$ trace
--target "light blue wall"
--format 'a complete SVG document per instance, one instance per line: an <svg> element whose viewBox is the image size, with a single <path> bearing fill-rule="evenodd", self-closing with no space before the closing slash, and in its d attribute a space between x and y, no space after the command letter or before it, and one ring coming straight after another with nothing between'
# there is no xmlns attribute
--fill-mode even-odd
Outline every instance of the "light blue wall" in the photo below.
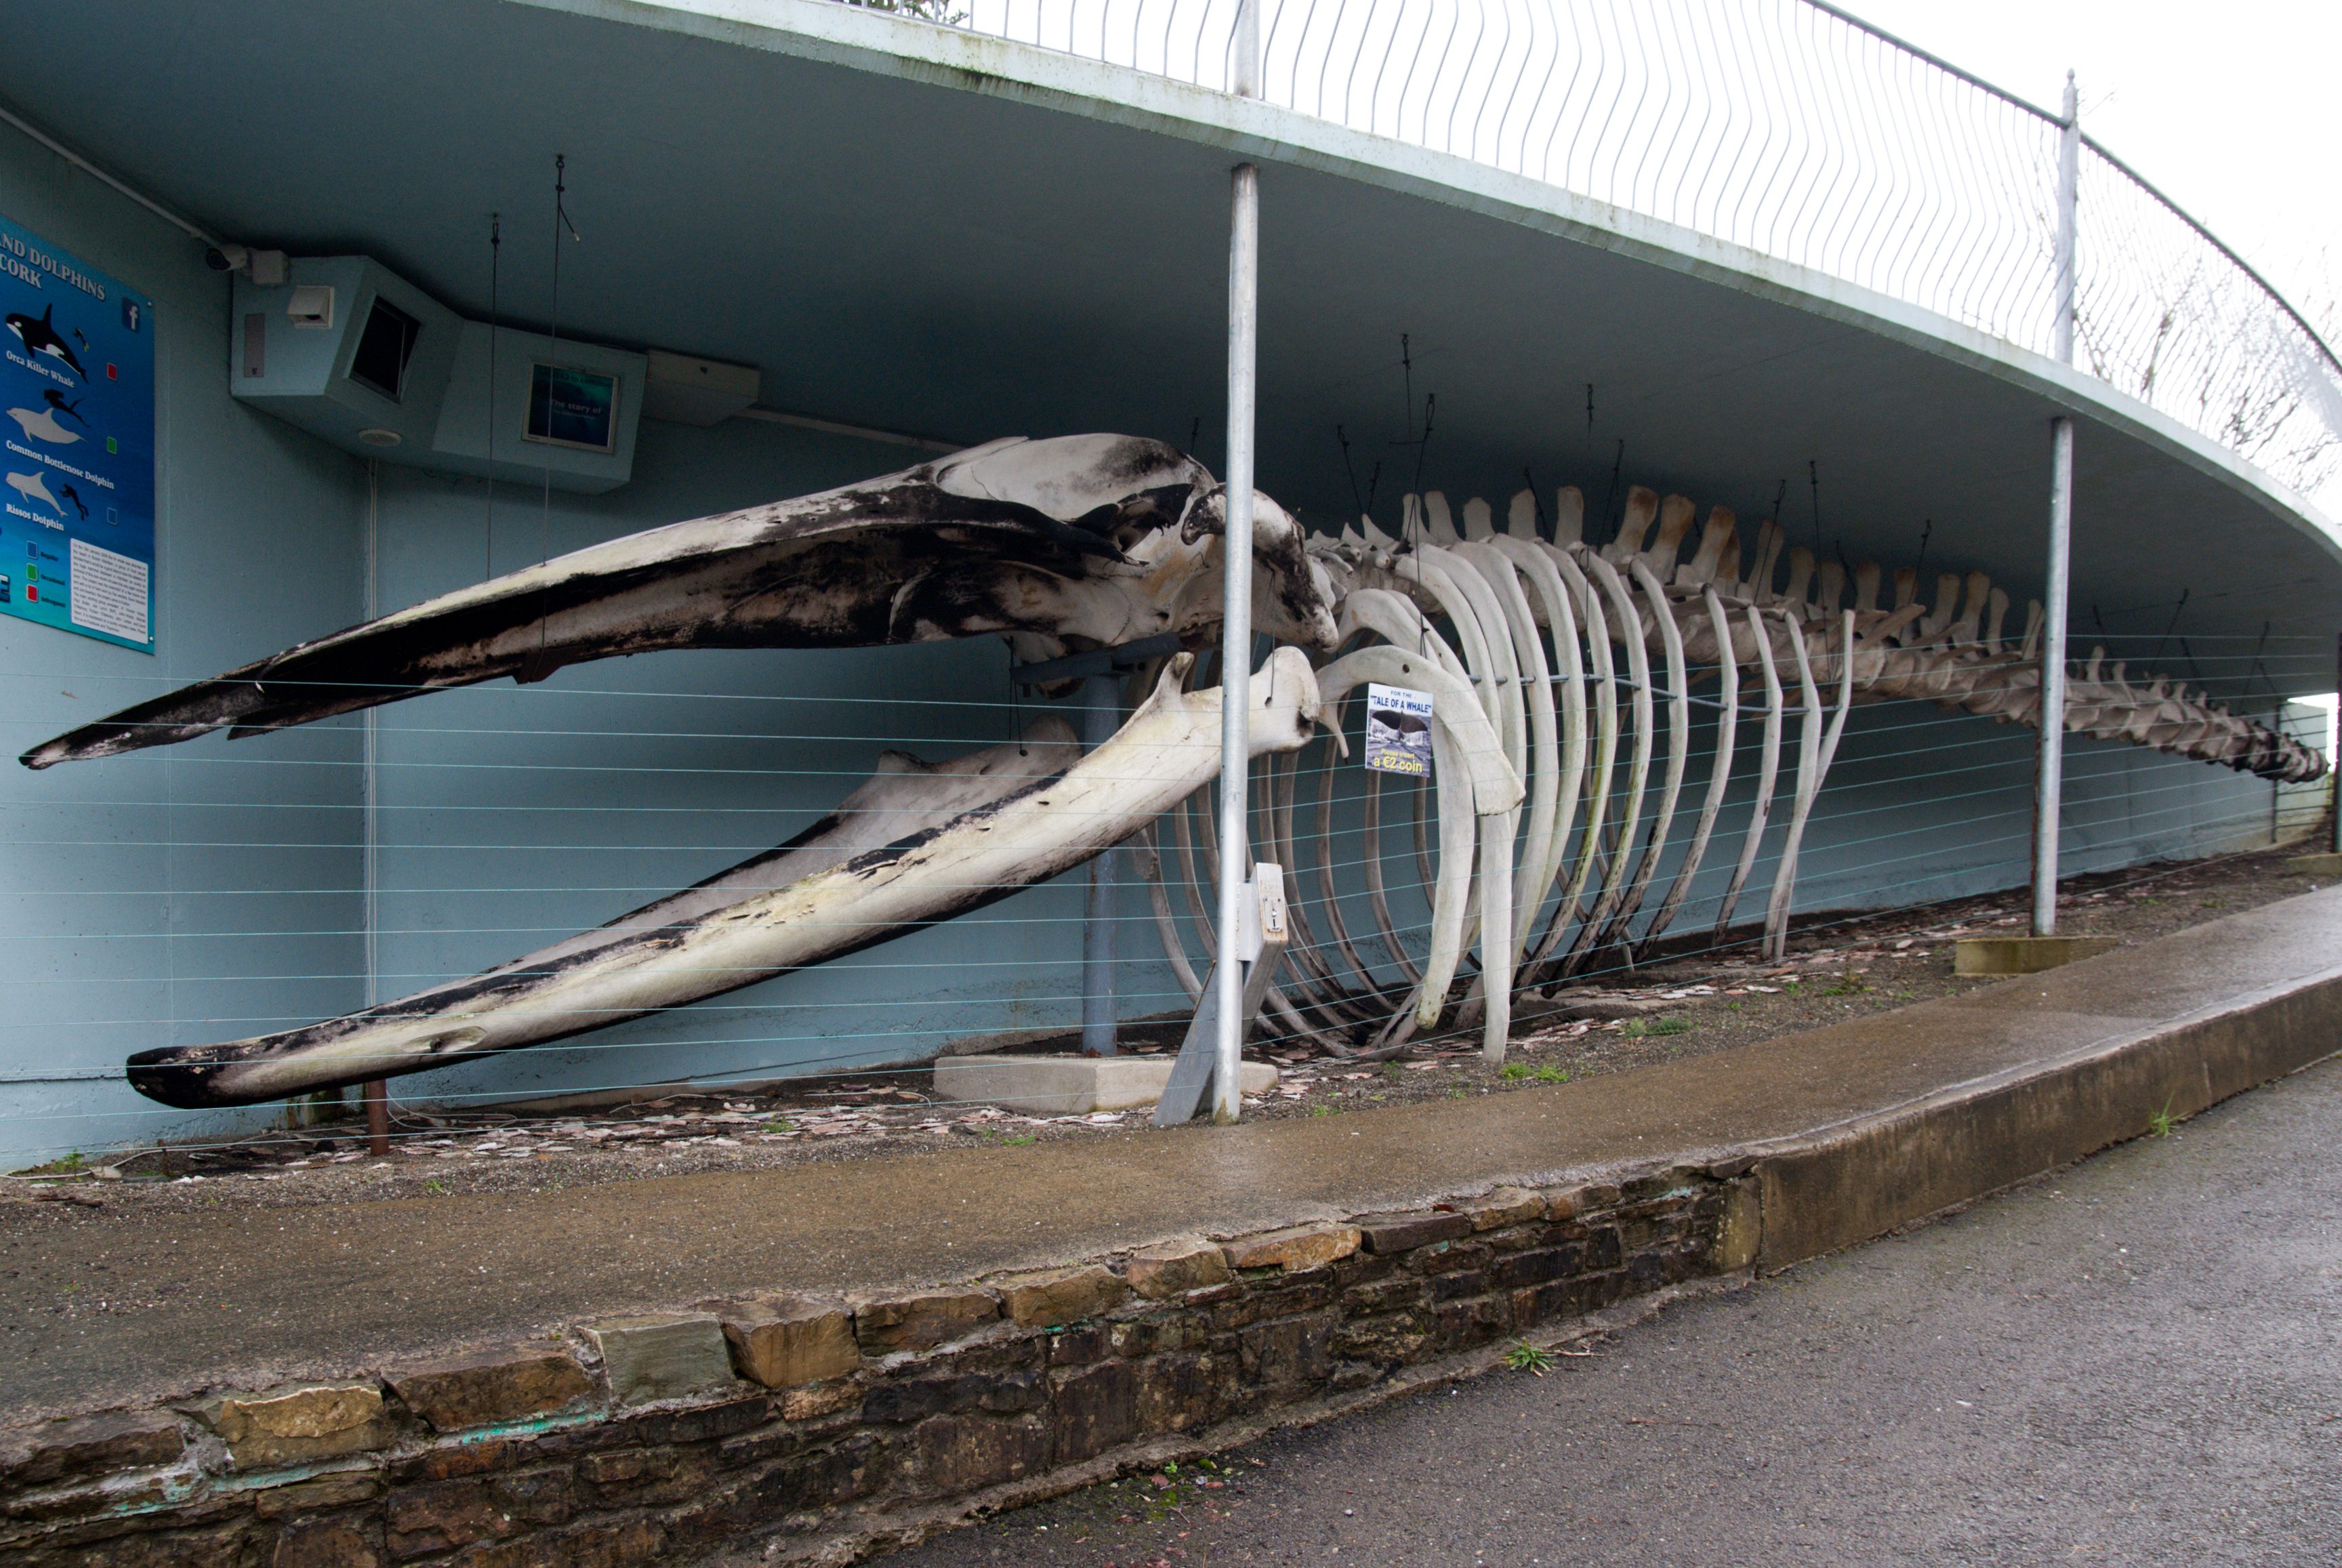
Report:
<svg viewBox="0 0 2342 1568"><path fill-rule="evenodd" d="M155 298L159 409L157 652L153 656L0 616L0 662L9 699L0 713L0 962L9 1003L0 1013L0 1162L250 1123L267 1114L189 1116L136 1097L118 1076L125 1054L160 1043L201 1043L342 1010L357 997L355 738L345 724L301 736L175 748L30 773L13 763L17 752L64 729L355 618L360 604L358 468L285 424L233 404L225 371L225 279L204 268L195 242L15 134L0 127L0 212Z"/></svg>
<svg viewBox="0 0 2342 1568"><path fill-rule="evenodd" d="M998 641L842 653L678 653L578 667L539 685L447 693L380 712L377 995L385 998L487 966L621 913L784 840L836 803L890 745L939 757L1005 738L1045 704L1012 703ZM0 936L14 1004L0 1015L0 1161L267 1124L278 1109L191 1115L151 1105L120 1082L122 1058L146 1046L223 1040L344 1013L366 996L360 725L340 721L276 736L195 744L35 774L1 766ZM0 618L6 750L360 618L369 485L365 465L227 396L225 286L183 235L0 130L0 211L155 297L162 404L158 655L151 657ZM402 1098L504 1097L703 1075L756 1076L919 1058L948 1041L1073 1025L1077 1020L1080 874L833 965L563 1044L401 1081ZM710 431L646 423L632 484L596 498L505 485L489 488L385 464L375 478L380 604L385 610L624 532L847 483L915 460L906 448L737 420ZM1807 840L1798 907L1900 904L2009 885L2023 879L2030 797L2029 734L1905 704L1858 711ZM2259 781L2127 747L2077 740L2069 770L2067 871L2265 841L2271 790ZM1184 1005L1136 890L1124 898L1125 1014L1173 1013ZM1704 925L1740 843L1756 741L1746 724L1733 795L1681 925ZM1397 920L1419 938L1424 914L1400 811L1390 864ZM1342 878L1353 932L1372 929L1350 848ZM1769 846L1739 913L1758 915L1772 868ZM1694 754L1684 809L1696 810L1706 764Z"/></svg>

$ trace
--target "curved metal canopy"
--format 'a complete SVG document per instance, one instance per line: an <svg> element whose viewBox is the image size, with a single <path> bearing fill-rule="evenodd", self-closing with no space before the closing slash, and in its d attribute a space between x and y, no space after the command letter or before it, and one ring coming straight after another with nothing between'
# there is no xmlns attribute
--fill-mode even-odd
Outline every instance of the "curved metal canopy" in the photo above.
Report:
<svg viewBox="0 0 2342 1568"><path fill-rule="evenodd" d="M218 0L165 10L127 0L92 0L15 15L7 89L25 114L219 233L300 254L369 253L471 316L488 313L488 214L505 216L504 315L541 326L549 315L553 155L567 155L569 210L584 237L562 260L563 331L758 365L769 405L960 442L1102 429L1156 435L1219 463L1228 165L1240 155L1263 163L1260 485L1322 526L1337 523L1379 464L1378 513L1419 482L1457 496L1578 483L1597 510L1622 441L1625 478L1766 516L1786 482L1785 523L1797 543L1907 565L1928 530L1928 570L1984 568L2021 597L2037 581L2053 414L2081 417L2074 546L2076 638L2163 631L2182 592L2196 644L2327 633L2342 595L2342 550L2309 506L2208 444L2084 376L1903 305L1474 165L1127 72L816 0L443 0L424 8L385 0ZM2329 687L2309 659L2279 665L2281 688ZM1415 446L1426 392L1438 400L1428 449ZM1410 347L1413 420L1399 358Z"/></svg>

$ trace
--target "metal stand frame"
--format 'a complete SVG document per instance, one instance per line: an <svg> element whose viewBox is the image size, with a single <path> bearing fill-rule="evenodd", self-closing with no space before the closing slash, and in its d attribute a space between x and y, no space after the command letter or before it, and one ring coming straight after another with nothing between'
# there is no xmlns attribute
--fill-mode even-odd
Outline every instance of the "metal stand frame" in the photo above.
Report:
<svg viewBox="0 0 2342 1568"><path fill-rule="evenodd" d="M1216 1124L1234 1124L1239 1119L1241 1047L1248 1019L1245 1003L1249 980L1242 938L1247 887L1236 869L1251 864L1247 840L1249 754L1247 684L1253 668L1251 619L1258 288L1258 169L1246 162L1233 170L1228 289L1227 416L1222 660L1223 715L1218 863L1223 870L1218 899L1216 984L1217 1023L1212 1114ZM1241 0L1234 43L1234 89L1240 96L1258 95L1260 0Z"/></svg>

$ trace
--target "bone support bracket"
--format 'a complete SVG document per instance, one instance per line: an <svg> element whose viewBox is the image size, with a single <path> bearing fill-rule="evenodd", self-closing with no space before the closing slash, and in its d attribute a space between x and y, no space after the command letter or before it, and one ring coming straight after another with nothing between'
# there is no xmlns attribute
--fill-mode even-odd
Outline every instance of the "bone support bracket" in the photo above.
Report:
<svg viewBox="0 0 2342 1568"><path fill-rule="evenodd" d="M1236 935L1244 964L1243 1015L1247 1024L1257 1016L1270 982L1283 956L1287 938L1286 901L1282 866L1270 863L1257 863L1239 904L1245 915ZM1152 1120L1158 1128L1183 1124L1193 1118L1212 1090L1217 1062L1217 993L1213 978L1206 977L1198 1005Z"/></svg>

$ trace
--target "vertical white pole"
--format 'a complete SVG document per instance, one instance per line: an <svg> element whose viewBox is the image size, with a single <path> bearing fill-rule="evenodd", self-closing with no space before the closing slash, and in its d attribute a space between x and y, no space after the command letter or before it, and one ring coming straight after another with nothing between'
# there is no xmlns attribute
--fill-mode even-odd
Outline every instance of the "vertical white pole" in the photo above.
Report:
<svg viewBox="0 0 2342 1568"><path fill-rule="evenodd" d="M1246 970L1242 944L1250 861L1247 840L1253 509L1256 380L1258 169L1247 162L1233 172L1229 262L1226 524L1221 674L1223 704L1217 930L1219 986L1213 1120L1225 1125L1239 1120ZM1234 45L1232 88L1240 95L1258 95L1258 0L1240 0Z"/></svg>
<svg viewBox="0 0 2342 1568"><path fill-rule="evenodd" d="M378 707L368 706L363 713L362 759L363 844L362 884L365 1004L370 1008L380 1001L378 936L379 923ZM370 623L379 615L378 460L367 459L367 490L365 531L364 618ZM370 1153L380 1157L389 1153L385 1081L378 1078L365 1082L361 1094L367 1122Z"/></svg>
<svg viewBox="0 0 2342 1568"><path fill-rule="evenodd" d="M378 706L364 709L362 744L363 862L361 870L364 930L365 1004L370 1008L379 1001L378 908L379 832L378 811ZM367 493L365 527L364 619L370 623L379 616L378 462L367 459Z"/></svg>
<svg viewBox="0 0 2342 1568"><path fill-rule="evenodd" d="M2052 468L2039 687L2042 698L2034 842L2031 930L2035 936L2055 935L2061 803L2074 445L2073 420L2062 415L2052 422ZM2055 305L2053 354L2063 364L2072 363L2077 274L2079 133L2077 86L2069 71L2063 101L2064 125L2060 136L2058 205L2055 256Z"/></svg>

